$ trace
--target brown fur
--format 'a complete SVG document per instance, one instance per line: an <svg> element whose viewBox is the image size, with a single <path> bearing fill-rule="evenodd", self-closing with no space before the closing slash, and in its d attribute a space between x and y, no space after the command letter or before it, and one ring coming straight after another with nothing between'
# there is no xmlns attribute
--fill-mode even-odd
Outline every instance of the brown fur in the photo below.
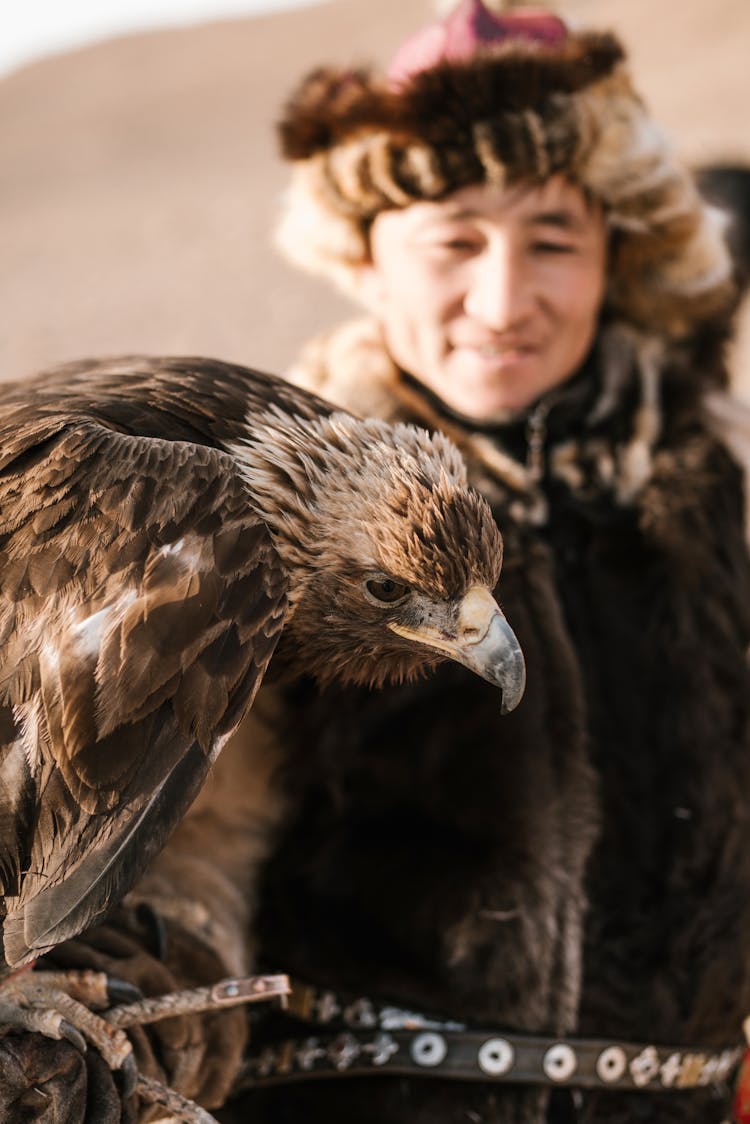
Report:
<svg viewBox="0 0 750 1124"><path fill-rule="evenodd" d="M496 118L499 105L508 116L530 108L544 114L550 91L571 94L605 77L625 55L614 35L591 34L570 41L560 52L550 53L514 44L512 49L469 64L452 64L428 70L412 78L404 89L394 88L368 71L317 69L305 78L287 103L279 128L283 155L290 160L306 159L366 132L386 131L406 143L407 138L436 147L455 145L470 137L473 120Z"/></svg>

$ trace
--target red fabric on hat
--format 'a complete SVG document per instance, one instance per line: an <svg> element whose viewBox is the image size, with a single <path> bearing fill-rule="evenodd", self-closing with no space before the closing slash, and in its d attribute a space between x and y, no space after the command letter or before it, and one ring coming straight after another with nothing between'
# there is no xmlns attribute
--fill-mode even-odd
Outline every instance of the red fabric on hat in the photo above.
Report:
<svg viewBox="0 0 750 1124"><path fill-rule="evenodd" d="M468 61L478 52L508 41L526 41L543 46L557 46L567 39L567 28L562 20L543 9L524 8L498 16L486 8L482 0L463 0L444 20L429 25L408 38L398 50L388 71L388 78L394 82L401 82L444 61L453 62Z"/></svg>

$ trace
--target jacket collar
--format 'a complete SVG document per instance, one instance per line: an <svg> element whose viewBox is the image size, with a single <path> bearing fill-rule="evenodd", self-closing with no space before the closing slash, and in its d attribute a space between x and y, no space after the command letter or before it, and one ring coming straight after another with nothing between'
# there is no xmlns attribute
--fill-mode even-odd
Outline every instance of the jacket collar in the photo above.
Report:
<svg viewBox="0 0 750 1124"><path fill-rule="evenodd" d="M589 357L575 376L536 402L529 410L500 422L478 424L453 412L414 377L398 369L387 352L379 326L373 319L352 322L323 340L314 341L288 377L354 412L407 421L446 431L465 455L472 481L492 499L507 498L513 515L522 522L542 525L547 519L546 491L556 481L586 503L596 498L623 507L632 506L651 475L653 455L661 437L661 377L665 362L664 341L620 323L603 324Z"/></svg>

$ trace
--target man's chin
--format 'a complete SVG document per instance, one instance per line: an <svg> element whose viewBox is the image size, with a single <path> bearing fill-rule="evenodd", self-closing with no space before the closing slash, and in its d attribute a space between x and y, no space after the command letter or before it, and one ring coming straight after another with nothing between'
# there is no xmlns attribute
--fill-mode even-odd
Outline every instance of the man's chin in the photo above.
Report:
<svg viewBox="0 0 750 1124"><path fill-rule="evenodd" d="M478 424L483 426L507 423L525 412L529 403L524 402L520 404L515 400L505 396L499 399L495 396L469 395L456 396L441 396L451 413L470 424Z"/></svg>
<svg viewBox="0 0 750 1124"><path fill-rule="evenodd" d="M466 421L482 424L502 423L527 410L539 395L539 391L529 389L537 386L539 380L528 361L514 367L479 363L472 354L461 355L455 350L449 361L440 366L438 370L427 371L425 376L415 375L416 379L431 393L441 400L450 412Z"/></svg>
<svg viewBox="0 0 750 1124"><path fill-rule="evenodd" d="M504 380L500 385L495 379L490 387L479 381L466 381L453 385L449 394L445 396L446 404L456 413L469 420L486 424L494 421L503 422L524 411L531 405L537 395L529 392L529 382L520 379L516 385L513 380ZM461 387L460 393L454 393L457 384Z"/></svg>

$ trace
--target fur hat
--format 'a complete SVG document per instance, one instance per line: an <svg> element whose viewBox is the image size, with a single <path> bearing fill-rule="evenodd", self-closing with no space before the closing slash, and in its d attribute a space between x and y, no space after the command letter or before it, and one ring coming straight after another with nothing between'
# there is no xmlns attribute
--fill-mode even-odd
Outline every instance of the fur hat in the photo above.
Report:
<svg viewBox="0 0 750 1124"><path fill-rule="evenodd" d="M283 154L294 166L277 240L294 263L333 279L344 290L356 296L355 267L368 259L368 228L380 210L404 207L418 200L438 200L467 185L484 182L500 186L520 181L539 182L561 172L602 204L612 235L607 308L643 328L674 336L685 335L695 323L723 311L732 297L731 268L718 212L706 205L632 86L622 46L613 34L571 31L556 16L536 10L493 14L478 0L463 0L449 15L406 41L386 76L367 70L318 69L306 77L288 102L279 127Z"/></svg>

